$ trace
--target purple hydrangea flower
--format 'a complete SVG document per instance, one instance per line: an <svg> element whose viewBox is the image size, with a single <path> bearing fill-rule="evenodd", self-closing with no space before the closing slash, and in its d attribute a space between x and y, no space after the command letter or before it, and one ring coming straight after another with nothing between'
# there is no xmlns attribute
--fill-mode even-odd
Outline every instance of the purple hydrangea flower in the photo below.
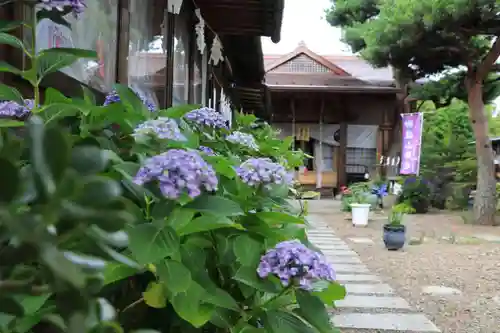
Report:
<svg viewBox="0 0 500 333"><path fill-rule="evenodd" d="M0 117L24 118L30 114L34 106L34 101L30 99L24 99L24 105L21 105L14 101L6 101L0 102Z"/></svg>
<svg viewBox="0 0 500 333"><path fill-rule="evenodd" d="M268 188L275 184L279 185L290 184L293 179L293 175L286 170L282 165L273 162L268 158L250 158L241 164L236 170L238 175L242 180L245 183L251 186L257 186L262 185Z"/></svg>
<svg viewBox="0 0 500 333"><path fill-rule="evenodd" d="M106 97L103 105L106 106L110 104L120 102L120 98L119 94L115 91L113 89L113 91L109 93ZM155 105L146 98L146 97L139 93L136 93L136 94L147 108L150 112L155 112L157 109Z"/></svg>
<svg viewBox="0 0 500 333"><path fill-rule="evenodd" d="M205 146L201 146L200 145L199 150L207 155L212 156L216 155L215 154L215 152L210 148Z"/></svg>
<svg viewBox="0 0 500 333"><path fill-rule="evenodd" d="M134 137L141 137L150 135L154 135L161 139L167 139L177 141L187 141L186 137L182 134L177 123L172 119L165 117L160 117L154 120L149 120L142 123L134 130Z"/></svg>
<svg viewBox="0 0 500 333"><path fill-rule="evenodd" d="M187 113L184 117L188 120L193 122L199 125L205 126L217 129L227 128L226 122L222 114L213 109L206 107L201 108L193 110Z"/></svg>
<svg viewBox="0 0 500 333"><path fill-rule="evenodd" d="M251 150L258 150L259 148L256 142L254 137L250 134L245 133L237 131L235 131L226 137L226 140L232 143L241 145Z"/></svg>
<svg viewBox="0 0 500 333"><path fill-rule="evenodd" d="M291 240L282 242L276 245L275 248L269 250L261 258L257 271L258 275L262 278L266 278L270 275L276 275L284 286L295 285L304 290L312 290L312 283L320 280L335 281L336 276L333 267L328 263L323 255L308 248L297 240Z"/></svg>
<svg viewBox="0 0 500 333"><path fill-rule="evenodd" d="M182 193L186 193L192 198L199 196L203 190L210 191L214 191L217 189L218 181L216 174L211 165L205 162L198 151L191 150L172 149L166 152L148 159L135 176L134 182L139 185L143 185L156 180L162 193L166 198L173 199L177 199Z"/></svg>
<svg viewBox="0 0 500 333"><path fill-rule="evenodd" d="M40 0L40 6L42 9L51 10L55 9L60 11L64 11L65 7L70 7L72 12L76 17L84 11L86 7L85 0Z"/></svg>

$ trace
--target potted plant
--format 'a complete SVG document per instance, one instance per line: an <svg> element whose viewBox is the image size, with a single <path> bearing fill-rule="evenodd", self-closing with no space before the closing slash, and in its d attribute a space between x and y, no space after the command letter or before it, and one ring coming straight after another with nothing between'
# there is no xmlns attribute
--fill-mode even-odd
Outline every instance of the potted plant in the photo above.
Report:
<svg viewBox="0 0 500 333"><path fill-rule="evenodd" d="M370 208L372 205L370 202L370 184L362 182L353 184L350 188L351 194L351 203L350 205L352 213L352 220L353 226L367 226L368 222Z"/></svg>
<svg viewBox="0 0 500 333"><path fill-rule="evenodd" d="M386 248L393 251L401 249L404 245L406 241L406 227L402 223L405 214L411 214L415 212L415 209L408 203L404 202L394 206L389 216L389 223L385 224L383 228L383 240Z"/></svg>

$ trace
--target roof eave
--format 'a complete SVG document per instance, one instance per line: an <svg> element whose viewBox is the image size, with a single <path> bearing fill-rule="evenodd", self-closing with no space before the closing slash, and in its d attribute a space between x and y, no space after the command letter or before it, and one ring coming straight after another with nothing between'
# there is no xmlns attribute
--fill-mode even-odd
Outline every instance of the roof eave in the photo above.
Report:
<svg viewBox="0 0 500 333"><path fill-rule="evenodd" d="M387 93L394 94L402 92L400 89L391 87L366 86L362 87L344 86L329 86L307 85L280 85L266 84L266 85L270 91L324 91L352 93Z"/></svg>

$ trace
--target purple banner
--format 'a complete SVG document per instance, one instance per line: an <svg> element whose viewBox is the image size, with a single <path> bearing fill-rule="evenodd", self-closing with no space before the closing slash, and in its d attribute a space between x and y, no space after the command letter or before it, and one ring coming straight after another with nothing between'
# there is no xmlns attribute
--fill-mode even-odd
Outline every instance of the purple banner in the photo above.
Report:
<svg viewBox="0 0 500 333"><path fill-rule="evenodd" d="M423 113L412 113L410 114L402 114L402 140L401 163L401 167L400 174L405 175L418 175L419 171L421 150L421 144L423 120Z"/></svg>

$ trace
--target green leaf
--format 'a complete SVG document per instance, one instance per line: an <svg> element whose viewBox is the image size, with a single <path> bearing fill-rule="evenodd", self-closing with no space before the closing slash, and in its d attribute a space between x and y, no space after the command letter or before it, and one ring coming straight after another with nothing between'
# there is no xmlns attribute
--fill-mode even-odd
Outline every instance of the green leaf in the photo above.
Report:
<svg viewBox="0 0 500 333"><path fill-rule="evenodd" d="M5 32L0 32L0 44L6 44L20 49L25 50L25 46L23 42L19 39L13 35Z"/></svg>
<svg viewBox="0 0 500 333"><path fill-rule="evenodd" d="M43 55L52 55L56 56L62 54L70 55L75 56L79 58L92 59L97 59L98 57L97 52L92 50L73 48L49 48L51 49L46 49L42 50L39 54L39 57Z"/></svg>
<svg viewBox="0 0 500 333"><path fill-rule="evenodd" d="M264 325L270 333L315 333L315 330L302 321L301 319L294 314L290 312L279 310L266 311L263 317Z"/></svg>
<svg viewBox="0 0 500 333"><path fill-rule="evenodd" d="M304 220L301 218L290 215L285 213L279 212L260 212L255 214L256 217L267 223L271 225L291 223L296 224L304 224Z"/></svg>
<svg viewBox="0 0 500 333"><path fill-rule="evenodd" d="M80 111L80 109L77 105L73 104L57 103L52 104L48 105L41 108L36 113L44 119L46 124L51 124L59 120L77 115Z"/></svg>
<svg viewBox="0 0 500 333"><path fill-rule="evenodd" d="M0 30L1 32L5 32L13 30L23 25L23 21L16 21L4 20L0 20Z"/></svg>
<svg viewBox="0 0 500 333"><path fill-rule="evenodd" d="M108 263L105 269L104 274L104 284L106 285L126 278L136 274L138 272L135 268L119 263Z"/></svg>
<svg viewBox="0 0 500 333"><path fill-rule="evenodd" d="M0 84L0 100L5 100L14 101L18 103L19 104L24 105L24 100L22 95L18 90L14 88L4 84Z"/></svg>
<svg viewBox="0 0 500 333"><path fill-rule="evenodd" d="M126 109L128 113L133 114L141 114L146 117L150 117L150 113L142 101L136 93L129 87L125 85L119 84L115 84L114 88L120 97L121 102Z"/></svg>
<svg viewBox="0 0 500 333"><path fill-rule="evenodd" d="M118 199L122 195L122 190L118 183L110 178L98 176L94 176L87 180L84 185L80 196L77 201L83 205L95 207L104 207Z"/></svg>
<svg viewBox="0 0 500 333"><path fill-rule="evenodd" d="M346 295L346 292L345 287L335 282L332 282L327 285L327 287L313 292L313 295L318 296L323 302L329 306L333 306L335 301L344 299Z"/></svg>
<svg viewBox="0 0 500 333"><path fill-rule="evenodd" d="M45 130L43 121L38 116L32 115L28 122L28 131L29 129L28 141L30 153L30 159L33 169L36 183L43 193L50 196L55 192L56 186L55 182L50 170L50 165L45 155Z"/></svg>
<svg viewBox="0 0 500 333"><path fill-rule="evenodd" d="M200 105L194 105L186 104L184 105L180 105L171 107L165 110L159 110L159 115L162 116L174 119L178 119L181 118L187 113L193 110L200 108Z"/></svg>
<svg viewBox="0 0 500 333"><path fill-rule="evenodd" d="M206 302L226 309L239 311L238 303L236 301L229 293L222 289L218 287L212 290L208 290L208 295L205 300Z"/></svg>
<svg viewBox="0 0 500 333"><path fill-rule="evenodd" d="M25 124L25 122L21 121L14 120L8 119L0 119L0 128L4 128L19 127L23 127Z"/></svg>
<svg viewBox="0 0 500 333"><path fill-rule="evenodd" d="M20 176L18 168L8 160L0 158L0 182L1 186L0 197L0 202L4 203L8 203L12 201L16 196L19 190L20 184Z"/></svg>
<svg viewBox="0 0 500 333"><path fill-rule="evenodd" d="M44 149L44 153L45 157L50 169L51 174L55 181L58 182L63 178L64 173L69 165L70 159L70 145L68 137L62 133L59 129L54 128L46 129L43 143Z"/></svg>
<svg viewBox="0 0 500 333"><path fill-rule="evenodd" d="M191 277L191 273L182 263L172 260L167 259L162 263L156 265L157 269L157 273L161 281L165 283L166 288L173 294L181 292L185 292L189 287L192 281Z"/></svg>
<svg viewBox="0 0 500 333"><path fill-rule="evenodd" d="M260 279L257 274L256 268L252 267L242 266L238 270L233 278L235 280L253 288L257 290L272 293L276 293L280 291L277 285L273 284L270 280L266 279Z"/></svg>
<svg viewBox="0 0 500 333"><path fill-rule="evenodd" d="M142 293L145 303L149 306L155 308L162 308L166 307L167 301L164 288L161 283L154 282L150 282L146 290Z"/></svg>
<svg viewBox="0 0 500 333"><path fill-rule="evenodd" d="M91 146L83 146L79 147L76 147L72 150L71 155L71 166L82 175L92 175L104 171L109 161L106 154L99 147Z"/></svg>
<svg viewBox="0 0 500 333"><path fill-rule="evenodd" d="M168 216L167 223L169 227L170 227L177 231L181 230L188 225L192 221L195 214L196 213L192 210L184 208L175 208Z"/></svg>
<svg viewBox="0 0 500 333"><path fill-rule="evenodd" d="M162 227L148 223L130 227L127 231L129 236L129 247L135 259L141 264L155 263L170 256L171 257L178 253L180 244L178 237L173 229L165 226Z"/></svg>
<svg viewBox="0 0 500 333"><path fill-rule="evenodd" d="M220 216L207 214L201 216L194 219L188 224L179 230L179 235L186 235L198 232L202 232L223 228L233 228L242 229L241 225L235 223L230 219L224 216Z"/></svg>
<svg viewBox="0 0 500 333"><path fill-rule="evenodd" d="M188 290L174 295L171 300L174 309L179 316L190 323L197 328L202 326L209 321L215 309L214 306L203 303L203 301L206 296L205 290L199 285L193 282Z"/></svg>
<svg viewBox="0 0 500 333"><path fill-rule="evenodd" d="M205 194L200 196L190 203L184 207L201 212L211 213L210 214L222 216L234 216L243 215L243 212L239 204L229 199L223 197L210 195Z"/></svg>
<svg viewBox="0 0 500 333"><path fill-rule="evenodd" d="M299 315L306 320L321 333L332 333L332 326L330 322L328 313L324 304L318 297L311 294L310 292L298 289L297 289L295 294L298 305L299 304L300 308L296 310Z"/></svg>
<svg viewBox="0 0 500 333"><path fill-rule="evenodd" d="M0 61L0 72L7 72L12 73L17 75L21 75L22 73L22 71L15 67L4 61Z"/></svg>
<svg viewBox="0 0 500 333"><path fill-rule="evenodd" d="M56 89L50 87L46 89L45 93L45 97L44 101L45 105L49 105L57 103L71 103L71 99L67 97L59 91Z"/></svg>
<svg viewBox="0 0 500 333"><path fill-rule="evenodd" d="M233 250L237 260L239 262L244 266L251 266L256 265L259 261L261 256L262 248L262 244L257 241L250 236L246 234L237 237L233 244Z"/></svg>
<svg viewBox="0 0 500 333"><path fill-rule="evenodd" d="M86 276L80 268L65 257L57 248L50 246L42 249L40 255L42 260L52 271L55 275L62 279L63 279L78 289L83 289L85 285L85 280Z"/></svg>

